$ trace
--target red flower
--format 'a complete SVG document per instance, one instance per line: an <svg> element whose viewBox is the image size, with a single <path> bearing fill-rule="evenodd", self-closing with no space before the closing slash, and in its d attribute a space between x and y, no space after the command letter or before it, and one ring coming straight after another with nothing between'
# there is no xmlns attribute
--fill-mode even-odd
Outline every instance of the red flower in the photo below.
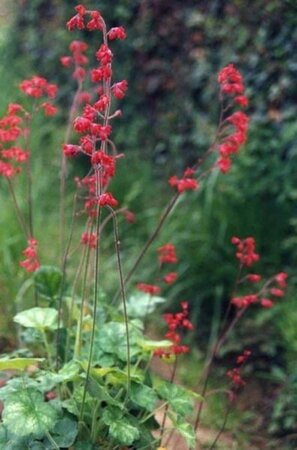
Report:
<svg viewBox="0 0 297 450"><path fill-rule="evenodd" d="M118 202L112 195L111 193L107 192L103 194L99 197L98 204L101 206L108 206L113 207L117 206Z"/></svg>
<svg viewBox="0 0 297 450"><path fill-rule="evenodd" d="M137 285L137 289L143 292L147 293L151 295L156 295L160 294L161 290L162 289L158 286L149 284L142 283L138 283Z"/></svg>
<svg viewBox="0 0 297 450"><path fill-rule="evenodd" d="M166 284L170 285L174 283L175 282L178 275L176 272L171 272L169 273L163 277L163 280Z"/></svg>
<svg viewBox="0 0 297 450"><path fill-rule="evenodd" d="M92 233L88 232L84 232L81 237L81 243L85 245L88 245L90 248L95 249L97 245L97 240L98 240L97 236L95 232Z"/></svg>
<svg viewBox="0 0 297 450"><path fill-rule="evenodd" d="M31 239L28 239L28 244L27 248L23 251L23 255L24 255L26 259L20 262L20 266L24 268L28 272L33 272L37 270L40 266L38 259L37 252L37 240L33 238L29 238Z"/></svg>
<svg viewBox="0 0 297 450"><path fill-rule="evenodd" d="M114 84L111 89L113 94L115 98L120 99L124 98L126 92L128 88L128 82L125 80L122 81Z"/></svg>
<svg viewBox="0 0 297 450"><path fill-rule="evenodd" d="M124 27L120 26L121 27L115 27L110 29L107 35L110 41L111 40L117 39L124 40L126 37L126 33Z"/></svg>
<svg viewBox="0 0 297 450"><path fill-rule="evenodd" d="M158 248L157 251L159 255L159 262L162 264L167 263L172 264L177 263L178 260L176 254L174 245L170 243L168 243Z"/></svg>

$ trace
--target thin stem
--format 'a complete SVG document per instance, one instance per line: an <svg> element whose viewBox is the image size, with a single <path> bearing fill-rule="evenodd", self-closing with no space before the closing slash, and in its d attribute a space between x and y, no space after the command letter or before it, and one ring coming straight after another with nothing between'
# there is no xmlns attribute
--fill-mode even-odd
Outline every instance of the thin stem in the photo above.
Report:
<svg viewBox="0 0 297 450"><path fill-rule="evenodd" d="M27 229L27 227L25 219L21 210L19 207L15 194L13 186L11 181L10 178L7 178L8 186L10 194L11 195L16 214L17 218L24 233L27 239L29 238L29 232Z"/></svg>
<svg viewBox="0 0 297 450"><path fill-rule="evenodd" d="M46 351L48 358L48 360L51 370L53 370L53 367L52 354L49 342L48 341L45 330L42 330L42 335Z"/></svg>
<svg viewBox="0 0 297 450"><path fill-rule="evenodd" d="M126 398L129 398L130 392L131 377L130 358L130 351L129 328L127 307L125 288L120 253L120 244L117 219L115 212L109 207L113 218L114 238L115 249L117 258L118 270L120 282L121 295L123 304L124 317L126 332L127 356L127 389Z"/></svg>
<svg viewBox="0 0 297 450"><path fill-rule="evenodd" d="M160 445L162 448L162 442L164 435L166 419L168 414L169 406L169 404L168 403L165 407L163 418L161 426L160 439ZM176 356L170 380L170 384L171 384L175 381L174 380L176 374L178 357L176 354Z"/></svg>
<svg viewBox="0 0 297 450"><path fill-rule="evenodd" d="M80 309L80 313L79 320L77 326L76 338L74 350L74 357L78 360L80 356L82 328L84 313L85 300L86 294L87 278L89 266L90 256L90 249L91 248L87 247L86 252L86 258L84 274L83 278L82 293Z"/></svg>
<svg viewBox="0 0 297 450"><path fill-rule="evenodd" d="M65 197L66 185L67 165L67 161L64 153L62 153L61 162L60 187L60 237L61 249L62 265L63 263L64 246L65 234ZM64 143L68 143L70 136L72 128L72 124L77 110L79 96L81 92L82 88L82 83L79 81L78 87L74 96L70 110L68 122L64 138Z"/></svg>
<svg viewBox="0 0 297 450"><path fill-rule="evenodd" d="M52 437L50 433L47 430L46 433L45 433L48 439L49 440L56 450L60 450L60 449L55 441Z"/></svg>
<svg viewBox="0 0 297 450"><path fill-rule="evenodd" d="M140 253L138 257L128 273L124 279L124 285L126 285L129 281L145 255L147 251L159 233L163 225L176 203L180 196L178 191L171 199L165 208L163 213L155 229L145 244ZM119 297L121 292L118 290L114 298L115 302Z"/></svg>
<svg viewBox="0 0 297 450"><path fill-rule="evenodd" d="M232 330L240 319L244 313L246 309L243 309L237 313L233 320L228 327L223 333L220 339L218 339L215 345L207 363L205 367L204 374L204 384L202 389L201 396L203 397L205 396L208 384L211 366L216 355L225 341L227 337ZM199 427L202 409L203 401L200 401L195 422L194 428L197 433Z"/></svg>
<svg viewBox="0 0 297 450"><path fill-rule="evenodd" d="M74 197L73 202L72 218L70 232L67 244L65 250L63 254L61 270L62 274L60 287L58 303L58 324L56 344L56 369L58 369L58 358L59 348L61 323L62 315L62 311L63 293L65 284L66 274L67 261L72 240L74 231L75 216L75 212L77 203L77 192ZM65 355L67 356L66 350ZM67 350L67 343L66 348Z"/></svg>
<svg viewBox="0 0 297 450"><path fill-rule="evenodd" d="M231 407L232 405L230 401L228 408L227 408L224 416L224 420L222 425L215 439L212 444L209 448L209 450L211 450L215 449L215 446L223 432L225 428L228 418L229 415L231 410Z"/></svg>
<svg viewBox="0 0 297 450"><path fill-rule="evenodd" d="M82 403L80 411L79 420L81 424L83 416L85 403L86 399L87 387L90 375L91 366L92 362L93 351L95 336L96 322L97 308L99 289L98 290L99 274L99 267L100 245L96 245L95 256L95 269L94 292L93 319L91 338L90 345L86 377L83 394ZM95 172L96 178L96 198L99 199L101 191L101 182L100 173L98 170ZM98 202L97 206L96 217L96 235L98 236L99 232L101 215L101 207Z"/></svg>

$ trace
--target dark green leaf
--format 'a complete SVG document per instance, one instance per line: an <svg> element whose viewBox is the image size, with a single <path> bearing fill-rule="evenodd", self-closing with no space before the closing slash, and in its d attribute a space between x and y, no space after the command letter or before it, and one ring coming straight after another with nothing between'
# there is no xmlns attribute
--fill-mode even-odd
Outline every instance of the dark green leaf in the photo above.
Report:
<svg viewBox="0 0 297 450"><path fill-rule="evenodd" d="M39 295L49 300L52 300L60 294L61 285L62 279L62 272L57 267L51 266L41 266L34 274L34 279L37 291Z"/></svg>

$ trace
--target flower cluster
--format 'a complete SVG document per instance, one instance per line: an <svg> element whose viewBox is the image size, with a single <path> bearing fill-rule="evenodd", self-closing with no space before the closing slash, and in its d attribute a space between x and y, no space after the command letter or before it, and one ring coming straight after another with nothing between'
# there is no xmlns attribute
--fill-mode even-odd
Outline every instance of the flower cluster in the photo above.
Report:
<svg viewBox="0 0 297 450"><path fill-rule="evenodd" d="M74 119L73 128L80 136L78 145L66 143L62 146L65 157L73 157L81 153L89 157L92 170L90 174L77 182L77 188L87 188L87 198L85 202L85 211L91 217L95 215L97 206L104 206L115 207L118 203L111 193L106 191L110 180L115 174L116 166L116 159L123 155L117 155L115 147L110 138L112 131L111 120L121 115L120 109L111 114L112 98L119 100L124 97L128 87L126 79L112 84L112 66L113 54L108 44L108 40L125 39L126 35L123 27L115 27L107 31L105 23L99 11L88 10L82 5L78 5L75 9L77 14L68 21L67 26L70 31L77 29L99 30L103 35L103 42L95 54L98 65L90 71L91 81L97 84L96 88L97 98L93 101L89 98L81 114ZM87 64L88 60L84 53L87 48L86 44L80 41L73 41L70 47L73 57L64 57L60 60L64 66L69 67L74 63L76 68L74 77L82 82L86 73L84 66Z"/></svg>
<svg viewBox="0 0 297 450"><path fill-rule="evenodd" d="M168 243L158 248L157 250L160 264L173 264L177 263L178 260L176 254L175 247L172 243Z"/></svg>
<svg viewBox="0 0 297 450"><path fill-rule="evenodd" d="M40 266L39 259L38 261L37 246L37 240L33 238L29 238L31 239L28 239L28 244L27 248L23 251L23 255L24 255L26 259L20 262L20 266L24 268L27 272L35 272Z"/></svg>
<svg viewBox="0 0 297 450"><path fill-rule="evenodd" d="M244 380L242 379L241 374L241 369L243 365L244 365L251 354L251 350L245 350L241 355L237 357L236 363L236 367L232 369L227 372L227 376L231 379L233 387L237 389L245 385L246 384Z"/></svg>
<svg viewBox="0 0 297 450"><path fill-rule="evenodd" d="M97 245L98 238L95 232L83 232L81 238L81 243L88 246L92 249L94 249L98 246Z"/></svg>
<svg viewBox="0 0 297 450"><path fill-rule="evenodd" d="M164 314L163 317L167 324L168 330L164 337L172 342L172 346L166 349L159 349L155 350L154 355L165 358L169 358L175 355L183 354L189 352L189 346L181 344L182 337L178 332L178 330L193 330L193 326L188 317L189 313L188 308L188 303L184 301L181 303L182 311L174 314L170 313Z"/></svg>
<svg viewBox="0 0 297 450"><path fill-rule="evenodd" d="M260 257L258 253L255 252L255 239L252 237L248 237L242 240L237 237L232 237L231 241L232 243L233 244L237 246L236 258L239 260L242 266L250 267L251 266L256 262L258 261Z"/></svg>
<svg viewBox="0 0 297 450"><path fill-rule="evenodd" d="M271 308L274 304L274 300L277 298L282 298L285 294L284 290L286 286L288 276L285 272L281 272L267 281L266 281L258 291L239 296L233 296L231 299L231 304L235 306L239 310L246 309L251 305L256 303L260 304L263 308ZM248 237L244 239L241 239L237 237L232 237L231 241L237 248L236 257L239 261L241 270L244 267L250 267L259 260L260 256L255 250L255 239L252 237ZM242 283L247 280L249 283L256 284L262 280L262 275L255 273L249 273L238 282Z"/></svg>
<svg viewBox="0 0 297 450"><path fill-rule="evenodd" d="M38 76L33 76L33 78L22 81L20 85L20 90L29 96L34 98L38 98L46 96L52 99L56 97L58 89L55 84L50 84L45 78Z"/></svg>
<svg viewBox="0 0 297 450"><path fill-rule="evenodd" d="M224 121L221 125L220 135L222 139L218 148L220 157L218 158L217 164L222 173L226 173L230 170L232 162L231 155L238 152L241 146L245 143L247 136L248 124L249 120L247 115L241 111L236 111L224 120ZM235 104L245 107L249 104L247 98L244 94L244 86L242 77L238 70L231 64L221 70L218 75L218 81L220 85L220 90L222 99L227 98L231 103L225 109L227 110ZM231 125L234 130L230 135L229 129Z"/></svg>
<svg viewBox="0 0 297 450"><path fill-rule="evenodd" d="M199 187L198 181L192 177L195 175L195 170L190 168L187 168L184 172L183 177L179 179L177 176L173 176L169 178L168 182L170 186L176 188L179 193L181 193L188 190L197 190Z"/></svg>
<svg viewBox="0 0 297 450"><path fill-rule="evenodd" d="M26 142L29 132L28 124L32 117L24 108L23 106L17 103L12 103L8 105L6 114L0 120L0 175L10 178L21 171L21 166L17 163L24 163L28 161L30 155L26 143L24 150L17 142L22 136ZM20 85L20 90L29 96L35 99L46 97L53 99L57 93L57 85L49 83L44 77L34 76L30 79L24 80ZM46 116L51 116L56 114L57 109L50 101L45 101L34 107L37 112L41 108ZM12 145L9 147L6 145Z"/></svg>

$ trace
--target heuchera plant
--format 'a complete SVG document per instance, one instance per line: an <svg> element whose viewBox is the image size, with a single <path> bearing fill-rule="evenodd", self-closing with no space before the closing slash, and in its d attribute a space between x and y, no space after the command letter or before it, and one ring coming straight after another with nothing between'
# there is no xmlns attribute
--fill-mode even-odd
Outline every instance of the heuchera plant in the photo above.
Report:
<svg viewBox="0 0 297 450"><path fill-rule="evenodd" d="M114 107L127 93L128 81L114 79L112 41L126 39L126 32L122 26L108 29L99 11L78 4L75 15L66 23L69 31L86 30L97 33L100 44L95 54L96 66L90 69L87 43L75 39L70 46L70 55L61 57L62 66L71 70L77 85L70 111L69 122L62 147L60 216L60 227L62 256L60 265L44 265L38 253L37 231L34 225L32 190L34 186L31 167L34 162L30 149L30 131L32 118L41 112L48 116L54 115L57 109L53 102L59 89L42 77L36 75L20 84L20 90L32 99L30 111L20 104L10 103L6 114L0 121L0 174L6 181L26 243L19 265L32 275L26 285L32 287L32 307L19 312L14 318L20 332L20 349L0 359L0 370L7 375L1 385L0 396L3 406L0 428L0 447L5 450L44 449L138 449L176 448L175 441L179 434L191 449L200 447L196 437L213 360L232 330L250 307L271 308L277 299L283 297L288 274L282 272L266 280L251 269L259 258L253 238L232 238L238 262L238 274L218 339L207 361L196 393L174 383L180 355L189 352L189 346L184 343L184 335L193 330L188 302L182 298L179 311L164 314L167 330L163 340L151 340L145 333L146 318L165 300L161 295L164 286L173 285L178 278L178 257L173 243L160 243L156 250L159 277L154 281L140 280L131 288L132 277L159 233L180 197L186 195L186 191L196 191L210 172L218 170L225 174L230 170L233 157L247 140L248 116L242 111L248 104L242 77L232 63L221 70L218 77L221 112L216 136L204 157L191 167L186 168L181 176L173 175L169 180L173 193L150 237L128 271L122 266L118 222L119 215L123 215L133 228L134 214L119 203L110 189L110 182L116 173L116 167L122 155L112 140L112 123L123 113ZM101 282L104 272L100 257L101 243L109 221L113 226L119 286L111 301L102 291ZM74 158L82 153L89 159L89 168L84 178L75 177L72 225L66 227L65 198L68 159ZM226 384L230 378L229 396L231 405L238 389L243 386L242 367L252 355L248 349L244 349L226 375ZM26 177L28 188L27 211L22 211L14 188L17 176ZM161 358L160 364L171 364L173 374L169 380L161 380L150 369L151 358ZM77 216L84 214L85 225L80 242L75 242L73 231ZM78 267L73 271L70 255L78 244L82 250ZM211 449L219 438L227 418L228 411Z"/></svg>

